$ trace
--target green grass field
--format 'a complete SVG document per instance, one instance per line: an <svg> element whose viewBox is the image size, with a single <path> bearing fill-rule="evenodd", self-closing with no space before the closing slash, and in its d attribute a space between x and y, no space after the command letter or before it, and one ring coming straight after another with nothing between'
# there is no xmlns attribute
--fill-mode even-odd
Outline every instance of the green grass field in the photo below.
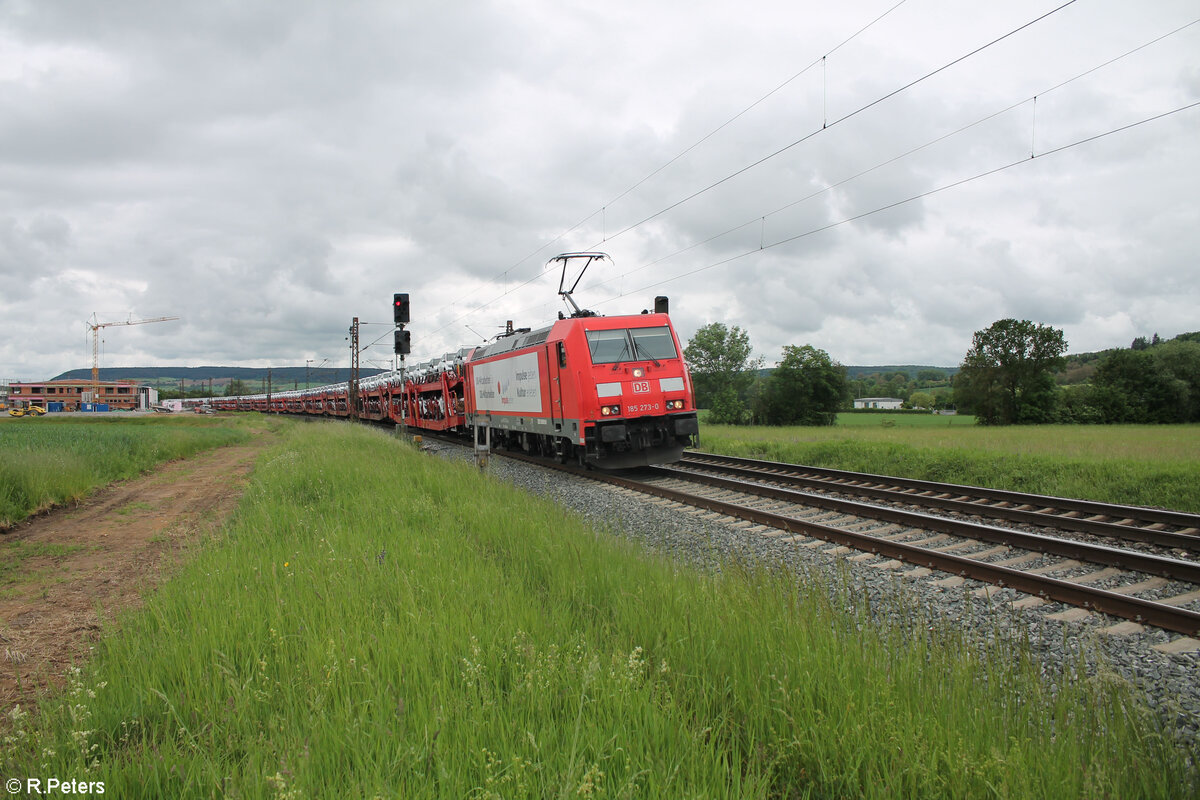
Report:
<svg viewBox="0 0 1200 800"><path fill-rule="evenodd" d="M840 427L873 427L888 428L897 426L927 428L933 427L940 428L970 427L975 425L975 417L971 415L936 415L927 413L921 414L895 414L884 412L874 412L870 413L842 413L838 415L836 425Z"/></svg>
<svg viewBox="0 0 1200 800"><path fill-rule="evenodd" d="M380 432L349 425L294 425L262 460L227 532L106 635L62 696L44 703L37 719L17 714L0 747L0 775L49 775L104 782L106 795L121 797L613 797L641 798L852 797L1184 797L1200 788L1196 771L1122 682L1041 673L1008 638L982 648L896 597L894 628L870 622L858 599L836 588L733 564L709 575L648 554L465 465L432 458Z"/></svg>
<svg viewBox="0 0 1200 800"><path fill-rule="evenodd" d="M249 419L238 422L189 417L169 418L114 416L86 419L48 416L39 419L0 417L0 530L35 513L61 503L78 500L107 483L135 476L163 461L186 457L205 449L247 440Z"/></svg>
<svg viewBox="0 0 1200 800"><path fill-rule="evenodd" d="M1064 425L994 427L971 425L969 418L928 415L841 414L835 426L782 428L702 425L699 450L842 469L1138 505L1155 506L1200 513L1200 425L1146 426L1098 426Z"/></svg>

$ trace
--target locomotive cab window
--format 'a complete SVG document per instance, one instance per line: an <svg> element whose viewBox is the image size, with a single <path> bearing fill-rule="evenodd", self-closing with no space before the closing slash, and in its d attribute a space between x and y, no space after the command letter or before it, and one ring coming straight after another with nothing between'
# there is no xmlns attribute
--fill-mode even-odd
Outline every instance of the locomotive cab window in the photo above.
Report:
<svg viewBox="0 0 1200 800"><path fill-rule="evenodd" d="M599 364L617 363L629 359L630 348L626 330L586 331L592 363Z"/></svg>
<svg viewBox="0 0 1200 800"><path fill-rule="evenodd" d="M661 360L677 358L674 342L669 329L664 326L651 328L635 328L630 331L634 344L635 360L654 359Z"/></svg>
<svg viewBox="0 0 1200 800"><path fill-rule="evenodd" d="M632 329L591 331L586 332L592 364L608 364L632 361L675 359L678 355L669 328L665 326Z"/></svg>

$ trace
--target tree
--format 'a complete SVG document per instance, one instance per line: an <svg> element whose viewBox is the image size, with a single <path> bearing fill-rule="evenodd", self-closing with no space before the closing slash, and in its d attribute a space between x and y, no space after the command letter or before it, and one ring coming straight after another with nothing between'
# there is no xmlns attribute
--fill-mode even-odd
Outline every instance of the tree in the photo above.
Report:
<svg viewBox="0 0 1200 800"><path fill-rule="evenodd" d="M935 401L933 394L926 391L915 391L910 396L908 400L908 405L913 408L918 409L933 409Z"/></svg>
<svg viewBox="0 0 1200 800"><path fill-rule="evenodd" d="M1163 342L1152 350L1155 357L1164 368L1178 381L1182 382L1185 395L1182 401L1182 420L1188 422L1200 422L1200 341L1179 336L1175 340Z"/></svg>
<svg viewBox="0 0 1200 800"><path fill-rule="evenodd" d="M975 332L972 345L965 357L955 381L955 396L958 406L973 410L979 422L986 424L1009 424L1046 422L1052 420L1055 406L1055 387L1051 372L1063 364L1067 345L1062 331L1045 325L1010 318L997 321L985 330Z"/></svg>
<svg viewBox="0 0 1200 800"><path fill-rule="evenodd" d="M1175 377L1165 363L1152 350L1123 349L1110 351L1098 366L1094 381L1095 386L1094 403L1099 408L1103 421L1111 423L1170 423L1186 421L1188 406L1188 387L1186 382Z"/></svg>
<svg viewBox="0 0 1200 800"><path fill-rule="evenodd" d="M1055 422L1067 424L1094 424L1105 422L1103 415L1098 405L1102 392L1090 383L1063 385L1059 392Z"/></svg>
<svg viewBox="0 0 1200 800"><path fill-rule="evenodd" d="M709 410L709 419L715 423L736 424L744 422L747 414L746 395L754 381L754 373L761 365L761 359L753 359L748 333L737 326L730 327L716 321L700 328L685 347L684 354L690 370L698 406Z"/></svg>
<svg viewBox="0 0 1200 800"><path fill-rule="evenodd" d="M252 394L254 393L246 383L239 379L232 379L229 383L225 392L225 396L240 396Z"/></svg>
<svg viewBox="0 0 1200 800"><path fill-rule="evenodd" d="M934 409L955 408L953 388L948 387L939 387L933 390L934 402Z"/></svg>
<svg viewBox="0 0 1200 800"><path fill-rule="evenodd" d="M789 345L783 348L783 358L767 379L761 399L763 420L768 424L832 425L838 411L850 396L845 367L834 362L826 352L807 345L799 347Z"/></svg>
<svg viewBox="0 0 1200 800"><path fill-rule="evenodd" d="M879 386L880 396L899 398L905 401L911 392L909 382L906 375L902 373L892 373L886 382Z"/></svg>

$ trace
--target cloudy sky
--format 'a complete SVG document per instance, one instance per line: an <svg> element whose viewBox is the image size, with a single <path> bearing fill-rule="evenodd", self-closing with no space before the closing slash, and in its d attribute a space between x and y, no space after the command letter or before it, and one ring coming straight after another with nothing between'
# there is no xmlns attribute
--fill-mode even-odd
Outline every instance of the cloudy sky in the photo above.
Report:
<svg viewBox="0 0 1200 800"><path fill-rule="evenodd" d="M613 257L584 276L574 299L603 314L635 313L667 294L682 338L713 320L743 327L770 364L787 344L818 346L844 364L958 364L976 331L1006 316L1062 327L1073 353L1127 345L1135 336L1200 331L1200 23L1198 0L1078 0L1057 11L1063 0L861 0L849 3L629 0L583 3L559 0L163 2L156 0L0 0L0 378L38 379L91 364L91 337L85 324L178 315L179 321L104 329L101 365L348 365L347 328L355 315L365 323L363 364L390 365L390 298L396 290L412 294L414 356L430 356L493 336L511 318L519 327L546 324L563 308L550 258L564 251L603 250Z"/></svg>

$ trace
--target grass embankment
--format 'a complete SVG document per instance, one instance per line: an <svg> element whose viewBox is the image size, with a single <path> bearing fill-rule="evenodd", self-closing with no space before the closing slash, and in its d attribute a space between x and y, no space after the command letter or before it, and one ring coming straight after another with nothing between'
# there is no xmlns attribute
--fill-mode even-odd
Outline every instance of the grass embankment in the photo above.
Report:
<svg viewBox="0 0 1200 800"><path fill-rule="evenodd" d="M56 504L80 499L99 486L137 475L158 463L195 454L200 451L247 440L252 420L217 420L212 418L100 417L93 419L45 417L38 419L0 419L0 530Z"/></svg>
<svg viewBox="0 0 1200 800"><path fill-rule="evenodd" d="M559 508L480 475L471 468L422 455L377 432L347 426L296 426L260 466L224 541L207 549L104 641L62 699L45 705L37 726L0 753L0 775L54 775L105 782L106 794L122 797L671 797L1143 797L1188 795L1197 781L1119 684L1040 675L1011 644L985 654L931 623L877 629L847 595L755 570L730 567L714 577L667 562L591 529Z"/></svg>
<svg viewBox="0 0 1200 800"><path fill-rule="evenodd" d="M702 425L700 449L740 456L843 469L1126 504L1163 507L1200 513L1200 425L1150 426L1077 426L1071 425L995 427L964 425L962 418L927 415L840 415L837 425L825 428L792 427L780 428Z"/></svg>

